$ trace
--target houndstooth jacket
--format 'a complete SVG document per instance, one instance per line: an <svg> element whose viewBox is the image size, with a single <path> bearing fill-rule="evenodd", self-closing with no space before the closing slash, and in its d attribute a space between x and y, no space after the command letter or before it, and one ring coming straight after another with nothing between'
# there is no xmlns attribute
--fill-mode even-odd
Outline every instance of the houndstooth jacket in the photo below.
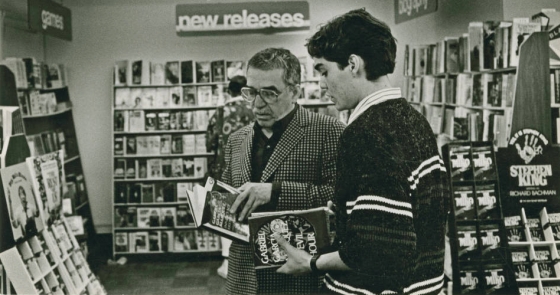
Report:
<svg viewBox="0 0 560 295"><path fill-rule="evenodd" d="M334 118L310 112L300 107L284 132L269 161L263 172L261 182L269 183L274 181L281 182L281 191L278 203L277 210L298 210L326 206L327 202L333 199L336 170L336 157L338 140L344 128L343 124ZM276 293L287 294L309 294L317 292L321 282L319 277L310 275L302 276L296 276L277 274L275 269L254 270L251 246L234 241L230 249L227 288L227 294L272 294ZM225 149L226 166L222 177L223 181L235 187L239 187L245 183L251 181L251 155L254 134L253 123L239 130L230 136Z"/></svg>

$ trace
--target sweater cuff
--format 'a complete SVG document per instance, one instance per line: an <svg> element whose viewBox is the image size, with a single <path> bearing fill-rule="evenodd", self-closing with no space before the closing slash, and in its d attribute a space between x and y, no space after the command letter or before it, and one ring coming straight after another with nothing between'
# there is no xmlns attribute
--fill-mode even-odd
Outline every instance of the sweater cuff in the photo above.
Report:
<svg viewBox="0 0 560 295"><path fill-rule="evenodd" d="M278 181L276 181L272 183L272 191L271 193L270 208L275 211L278 205L279 199L281 193L281 189L282 183Z"/></svg>

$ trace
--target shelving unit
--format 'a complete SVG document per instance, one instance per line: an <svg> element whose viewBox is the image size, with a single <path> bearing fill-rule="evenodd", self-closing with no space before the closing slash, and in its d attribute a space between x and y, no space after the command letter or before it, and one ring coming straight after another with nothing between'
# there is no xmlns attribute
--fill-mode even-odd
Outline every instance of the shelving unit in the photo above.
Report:
<svg viewBox="0 0 560 295"><path fill-rule="evenodd" d="M219 237L215 234L200 230L195 227L186 197L186 190L191 190L194 183L204 183L207 169L207 158L216 156L206 151L206 134L208 121L216 109L215 103L224 99L214 97L213 101L204 101L212 105L197 105L198 87L222 87L226 82L194 83L167 85L144 85L114 86L114 97L112 105L115 144L113 148L113 240L113 255L156 255L184 253L202 253L207 254L218 253L221 249ZM123 99L118 92L123 90L127 93L135 93L141 96L141 101L156 103L157 107L142 105L135 107L118 105ZM185 89L180 95L179 102L172 105L172 94L146 99L145 95L154 93L153 89ZM134 124L130 119L134 111L140 116ZM148 148L144 150L139 146L145 142ZM155 113L155 117L147 118L147 113ZM153 175L154 170L160 170L159 174ZM167 100L155 102L157 98Z"/></svg>

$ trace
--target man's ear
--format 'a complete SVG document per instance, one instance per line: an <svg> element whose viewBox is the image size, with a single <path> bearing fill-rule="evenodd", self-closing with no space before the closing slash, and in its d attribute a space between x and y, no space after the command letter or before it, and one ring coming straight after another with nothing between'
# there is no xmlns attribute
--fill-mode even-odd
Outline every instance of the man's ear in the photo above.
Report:
<svg viewBox="0 0 560 295"><path fill-rule="evenodd" d="M301 89L300 85L290 85L289 88L290 88L290 92L292 96L293 100L293 102L297 102L297 99L299 99L301 91Z"/></svg>
<svg viewBox="0 0 560 295"><path fill-rule="evenodd" d="M359 72L361 67L363 66L363 61L361 57L355 54L351 54L348 59L349 67L352 74L354 76L358 75Z"/></svg>

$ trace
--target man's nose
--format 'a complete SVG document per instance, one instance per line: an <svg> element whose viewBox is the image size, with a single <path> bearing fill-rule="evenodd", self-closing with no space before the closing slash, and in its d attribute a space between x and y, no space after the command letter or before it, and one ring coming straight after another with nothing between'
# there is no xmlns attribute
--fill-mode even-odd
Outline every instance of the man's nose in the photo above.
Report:
<svg viewBox="0 0 560 295"><path fill-rule="evenodd" d="M260 95L261 94L257 94L254 101L252 102L252 106L258 108L262 108L266 106L267 104L262 98Z"/></svg>

